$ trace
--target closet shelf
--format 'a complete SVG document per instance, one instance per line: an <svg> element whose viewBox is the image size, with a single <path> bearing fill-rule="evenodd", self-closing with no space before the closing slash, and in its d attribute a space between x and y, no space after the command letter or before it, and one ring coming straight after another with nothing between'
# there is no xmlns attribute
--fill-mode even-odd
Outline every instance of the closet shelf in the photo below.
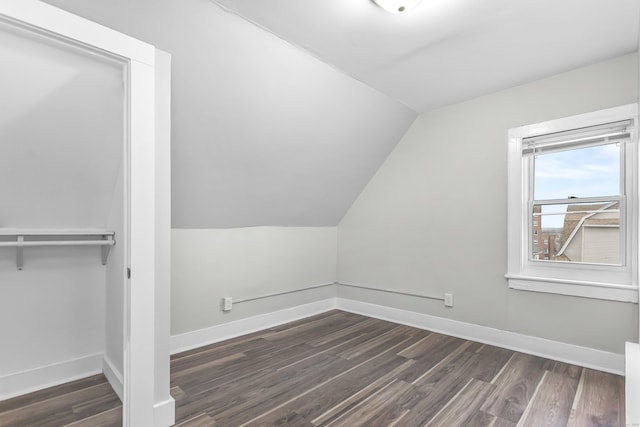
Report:
<svg viewBox="0 0 640 427"><path fill-rule="evenodd" d="M18 270L22 270L24 263L23 247L29 247L64 246L97 246L101 247L102 265L106 265L111 248L115 243L115 232L101 229L0 229L0 247L16 247L16 263Z"/></svg>

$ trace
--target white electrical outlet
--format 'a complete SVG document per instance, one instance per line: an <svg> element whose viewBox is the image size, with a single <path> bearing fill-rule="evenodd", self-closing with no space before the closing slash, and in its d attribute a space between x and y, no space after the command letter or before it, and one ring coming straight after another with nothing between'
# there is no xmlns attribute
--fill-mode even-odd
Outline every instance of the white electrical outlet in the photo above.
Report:
<svg viewBox="0 0 640 427"><path fill-rule="evenodd" d="M444 296L444 303L445 307L453 307L453 294L451 293L445 293Z"/></svg>
<svg viewBox="0 0 640 427"><path fill-rule="evenodd" d="M232 309L232 297L224 297L223 300L223 311L231 311Z"/></svg>

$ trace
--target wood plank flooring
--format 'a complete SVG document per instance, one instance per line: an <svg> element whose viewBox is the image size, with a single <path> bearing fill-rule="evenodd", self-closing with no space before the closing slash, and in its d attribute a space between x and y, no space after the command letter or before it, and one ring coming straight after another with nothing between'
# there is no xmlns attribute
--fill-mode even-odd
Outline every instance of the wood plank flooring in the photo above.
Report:
<svg viewBox="0 0 640 427"><path fill-rule="evenodd" d="M120 401L103 375L96 375L91 377L49 388L0 402L0 427L24 427L28 426L51 427L65 426L84 427L121 426L122 410Z"/></svg>
<svg viewBox="0 0 640 427"><path fill-rule="evenodd" d="M177 427L240 427L244 426L349 427L477 426L481 427L550 426L569 427L624 426L624 378L614 375L345 312L331 311L320 315L172 356L171 361L171 392L176 400ZM0 426L120 426L121 406L102 375L0 402Z"/></svg>

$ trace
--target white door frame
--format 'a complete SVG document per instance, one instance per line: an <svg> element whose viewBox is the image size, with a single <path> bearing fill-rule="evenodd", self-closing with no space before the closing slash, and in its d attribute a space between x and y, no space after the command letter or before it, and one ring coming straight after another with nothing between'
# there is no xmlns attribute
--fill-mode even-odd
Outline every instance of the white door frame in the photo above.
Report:
<svg viewBox="0 0 640 427"><path fill-rule="evenodd" d="M155 312L154 307L155 285L155 112L155 47L85 19L35 0L0 0L0 16L11 21L16 21L29 27L123 58L128 64L129 78L126 110L128 130L128 159L124 160L129 167L129 184L126 190L129 195L129 254L131 277L127 284L125 295L124 380L123 425L127 427L154 426L154 348Z"/></svg>

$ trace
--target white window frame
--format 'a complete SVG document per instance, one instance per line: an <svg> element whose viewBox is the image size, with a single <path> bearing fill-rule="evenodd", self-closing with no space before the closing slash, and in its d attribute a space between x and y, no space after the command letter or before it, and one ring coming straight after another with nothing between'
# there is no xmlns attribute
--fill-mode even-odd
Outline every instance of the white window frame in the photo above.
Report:
<svg viewBox="0 0 640 427"><path fill-rule="evenodd" d="M508 268L506 276L510 288L522 290L637 303L638 299L638 147L638 107L636 103L622 106L510 129L508 135ZM522 152L522 141L526 138L631 119L634 122L630 140L623 145L625 163L623 175L626 201L621 208L621 219L624 223L625 236L624 253L621 266L594 264L570 263L529 260L529 249L532 237L528 205L531 186L530 161Z"/></svg>

